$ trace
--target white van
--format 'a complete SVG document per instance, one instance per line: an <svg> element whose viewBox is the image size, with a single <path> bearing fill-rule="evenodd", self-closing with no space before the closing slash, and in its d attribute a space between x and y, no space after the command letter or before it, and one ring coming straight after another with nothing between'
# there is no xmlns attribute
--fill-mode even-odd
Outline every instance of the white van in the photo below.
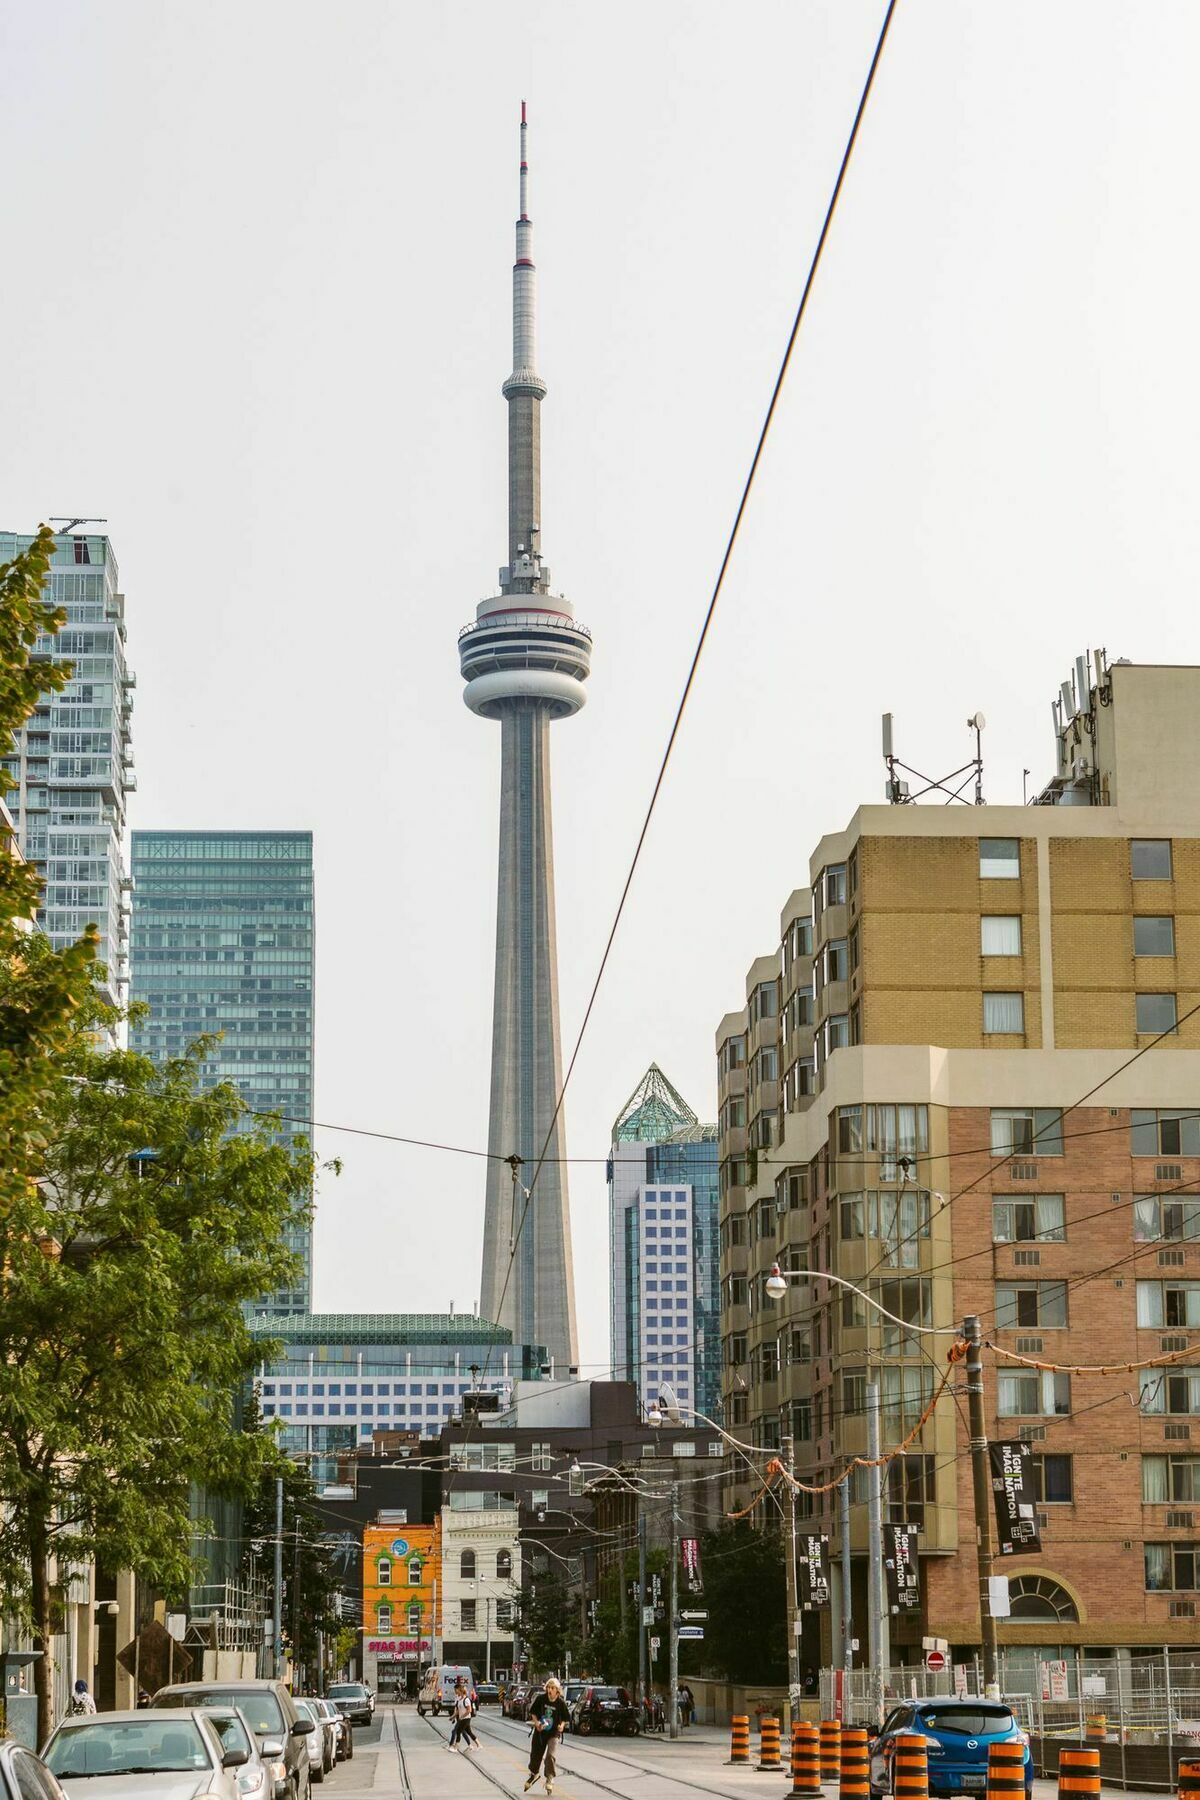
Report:
<svg viewBox="0 0 1200 1800"><path fill-rule="evenodd" d="M474 1700L475 1690L475 1679L471 1665L456 1665L444 1664L431 1666L426 1672L417 1699L417 1712L422 1718L428 1709L436 1718L441 1712L452 1713L456 1683L460 1679L464 1680L468 1692Z"/></svg>

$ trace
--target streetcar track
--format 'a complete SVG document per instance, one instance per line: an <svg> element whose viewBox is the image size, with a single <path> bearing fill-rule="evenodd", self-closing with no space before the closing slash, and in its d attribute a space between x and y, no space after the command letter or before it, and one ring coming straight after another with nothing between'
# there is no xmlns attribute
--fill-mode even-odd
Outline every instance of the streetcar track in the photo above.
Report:
<svg viewBox="0 0 1200 1800"><path fill-rule="evenodd" d="M392 1717L393 1729L397 1752L400 1776L404 1794L406 1800L414 1800L403 1744L399 1728L398 1714L393 1710Z"/></svg>
<svg viewBox="0 0 1200 1800"><path fill-rule="evenodd" d="M717 1800L744 1800L744 1794L733 1795L728 1791L657 1769L648 1769L628 1758L578 1743L572 1746L585 1754L629 1768L642 1778L651 1777L717 1797ZM630 1796L602 1781L564 1763L556 1757L558 1770L615 1796L620 1800L632 1800ZM489 1715L485 1723L494 1726L504 1724L520 1731L521 1722L502 1718L495 1718ZM491 1741L501 1744L511 1745L513 1740L495 1736ZM481 1723L477 1713L474 1723Z"/></svg>

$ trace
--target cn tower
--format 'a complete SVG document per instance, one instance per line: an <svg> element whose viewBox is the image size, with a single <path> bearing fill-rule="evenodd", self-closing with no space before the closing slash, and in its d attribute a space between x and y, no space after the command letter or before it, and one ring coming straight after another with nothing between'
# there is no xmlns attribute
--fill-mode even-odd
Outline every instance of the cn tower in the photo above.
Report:
<svg viewBox="0 0 1200 1800"><path fill-rule="evenodd" d="M584 706L592 635L575 620L571 605L550 590L550 571L542 560L540 408L547 386L535 369L536 276L529 214L526 109L521 103L519 201L513 278L513 370L501 389L508 404L508 558L499 573L500 594L477 605L475 620L458 635L465 704L476 714L501 724L500 830L488 1165L480 1307L485 1318L511 1328L516 1344L543 1345L560 1369L578 1362L564 1123L556 1105L562 1083L552 838L549 726Z"/></svg>

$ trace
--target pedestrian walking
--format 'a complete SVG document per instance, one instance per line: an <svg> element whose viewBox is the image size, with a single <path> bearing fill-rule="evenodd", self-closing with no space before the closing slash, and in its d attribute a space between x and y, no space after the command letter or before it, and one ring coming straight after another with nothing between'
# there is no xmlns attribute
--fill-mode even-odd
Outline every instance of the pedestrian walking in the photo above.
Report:
<svg viewBox="0 0 1200 1800"><path fill-rule="evenodd" d="M68 1709L71 1715L77 1715L95 1714L97 1710L96 1704L88 1689L86 1681L81 1678L76 1680L72 1697Z"/></svg>
<svg viewBox="0 0 1200 1800"><path fill-rule="evenodd" d="M545 1683L544 1690L536 1696L528 1710L533 1726L529 1763L529 1776L523 1786L527 1793L544 1773L546 1794L552 1794L556 1770L556 1751L569 1718L569 1713L560 1683L552 1676Z"/></svg>
<svg viewBox="0 0 1200 1800"><path fill-rule="evenodd" d="M690 1687L681 1682L678 1691L678 1697L681 1725L686 1727L691 1724L694 1713L694 1696Z"/></svg>
<svg viewBox="0 0 1200 1800"><path fill-rule="evenodd" d="M454 1722L447 1748L461 1751L464 1739L468 1748L480 1749L471 1724L474 1708L464 1680L460 1677L456 1684L452 1712Z"/></svg>

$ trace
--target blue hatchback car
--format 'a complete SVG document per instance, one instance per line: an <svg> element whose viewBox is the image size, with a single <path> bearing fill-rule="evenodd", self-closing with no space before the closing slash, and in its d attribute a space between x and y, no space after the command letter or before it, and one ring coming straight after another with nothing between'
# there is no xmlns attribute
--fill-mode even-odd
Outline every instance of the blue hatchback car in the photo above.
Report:
<svg viewBox="0 0 1200 1800"><path fill-rule="evenodd" d="M1007 1704L965 1697L945 1697L911 1701L894 1706L887 1714L879 1734L870 1741L870 1783L873 1796L892 1792L892 1761L896 1736L907 1732L923 1735L927 1741L930 1792L945 1795L982 1794L986 1788L988 1752L992 1742L1023 1742L1026 1794L1031 1790L1032 1762L1028 1740Z"/></svg>

